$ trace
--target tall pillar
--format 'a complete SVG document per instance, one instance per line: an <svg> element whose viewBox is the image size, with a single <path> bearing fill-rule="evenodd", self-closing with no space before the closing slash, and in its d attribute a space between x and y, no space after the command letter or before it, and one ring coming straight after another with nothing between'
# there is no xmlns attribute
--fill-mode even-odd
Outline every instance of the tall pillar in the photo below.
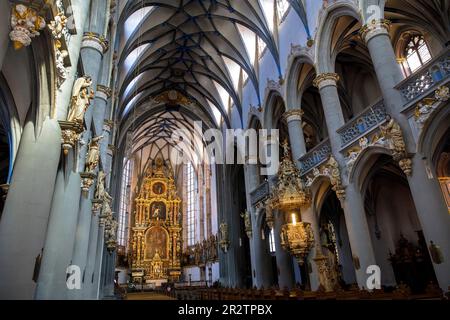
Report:
<svg viewBox="0 0 450 320"><path fill-rule="evenodd" d="M95 253L95 259L93 273L93 283L91 289L90 296L94 299L99 299L102 265L104 254L105 241L104 240L105 225L104 221L99 221L99 224L97 240L97 245ZM112 254L108 252L110 255Z"/></svg>
<svg viewBox="0 0 450 320"><path fill-rule="evenodd" d="M259 216L262 214L261 210L256 209L253 222L253 232L252 243L254 250L254 264L253 266L255 274L255 286L259 288L268 288L272 286L275 282L273 278L272 269L272 265L271 256L267 246L267 240L263 238L262 233L263 232L262 225L262 220Z"/></svg>
<svg viewBox="0 0 450 320"><path fill-rule="evenodd" d="M291 255L286 250L282 248L281 243L281 238L280 236L282 227L285 223L284 215L280 212L274 212L274 232L276 255L278 278L278 282L280 289L287 288L292 289L295 285L295 278L293 260Z"/></svg>
<svg viewBox="0 0 450 320"><path fill-rule="evenodd" d="M301 216L303 222L310 223L314 234L314 238L315 244L307 258L311 263L312 270L308 270L311 272L309 278L310 278L311 290L313 291L317 290L321 282L319 276L318 268L317 263L318 265L319 260L314 260L323 256L322 252L319 227L318 223L317 218L314 212L312 203L307 209L302 211ZM314 261L314 263L311 262Z"/></svg>
<svg viewBox="0 0 450 320"><path fill-rule="evenodd" d="M253 286L258 286L258 275L256 270L258 267L258 263L256 260L255 252L256 254L255 237L257 236L256 220L257 212L252 205L251 201L250 192L256 188L258 182L257 171L254 165L244 165L245 178L246 200L246 204L247 210L250 215L251 224L252 228L252 234L249 240L250 247L251 267L252 278L253 282Z"/></svg>
<svg viewBox="0 0 450 320"><path fill-rule="evenodd" d="M354 182L347 185L345 199L341 199L341 203L343 207L356 271L357 280L360 287L366 287L367 276L366 271L368 266L376 264L375 257L362 198L357 186ZM336 74L331 73L319 75L314 82L315 86L319 89L327 125L333 155L339 163L340 168L345 168L345 161L344 157L340 152L341 141L337 130L345 124L337 88L337 82L340 77Z"/></svg>
<svg viewBox="0 0 450 320"><path fill-rule="evenodd" d="M299 158L306 154L306 148L303 130L302 125L302 121L303 111L299 109L293 109L288 111L283 115L287 123L288 127L290 142L291 149L294 162L300 170Z"/></svg>
<svg viewBox="0 0 450 320"><path fill-rule="evenodd" d="M81 197L80 203L80 208L76 234L76 240L74 248L73 256L72 260L73 264L79 266L81 270L84 279L82 279L82 289L69 291L69 297L75 299L82 299L83 297L84 288L86 285L86 278L87 260L89 241L89 236L91 224L92 216L92 190L87 197Z"/></svg>
<svg viewBox="0 0 450 320"><path fill-rule="evenodd" d="M10 187L0 222L0 257L5 257L0 260L0 299L34 299L35 284L32 279L35 266L36 258L41 252L44 246L48 221L56 179L57 171L61 153L61 134L58 122L54 120L46 119L43 124L42 129L36 137L34 124L31 120L25 125L16 159Z"/></svg>
<svg viewBox="0 0 450 320"><path fill-rule="evenodd" d="M87 260L87 264L85 273L84 278L82 297L84 299L96 299L96 296L93 294L95 265L96 261L97 247L99 239L100 234L99 215L95 215L97 216L92 216L89 235L89 240Z"/></svg>
<svg viewBox="0 0 450 320"><path fill-rule="evenodd" d="M60 169L58 173L54 196L47 231L45 244L36 293L36 299L48 300L53 299L58 300L67 298L66 271L68 267L72 264L72 250L74 246L77 220L78 216L79 201L81 190L81 180L80 175L74 172L70 172L67 177L63 169Z"/></svg>
<svg viewBox="0 0 450 320"><path fill-rule="evenodd" d="M371 56L381 89L387 110L402 128L409 153L414 153L412 175L408 177L410 188L421 225L428 245L430 245L432 241L440 247L444 256L444 262L440 264L433 264L439 284L443 290L447 290L450 285L450 244L450 217L436 177L428 175L424 156L416 152L416 147L411 128L406 118L401 112L405 104L400 91L395 88L404 78L397 62L388 32L390 23L385 20L378 20L370 23L362 28L361 35L366 42Z"/></svg>

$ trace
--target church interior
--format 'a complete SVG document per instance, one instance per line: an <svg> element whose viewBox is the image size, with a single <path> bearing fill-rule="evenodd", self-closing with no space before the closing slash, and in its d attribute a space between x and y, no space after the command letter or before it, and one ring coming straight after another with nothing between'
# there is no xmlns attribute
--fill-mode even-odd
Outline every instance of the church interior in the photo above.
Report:
<svg viewBox="0 0 450 320"><path fill-rule="evenodd" d="M449 300L450 292L450 0L0 0L0 300L17 300Z"/></svg>

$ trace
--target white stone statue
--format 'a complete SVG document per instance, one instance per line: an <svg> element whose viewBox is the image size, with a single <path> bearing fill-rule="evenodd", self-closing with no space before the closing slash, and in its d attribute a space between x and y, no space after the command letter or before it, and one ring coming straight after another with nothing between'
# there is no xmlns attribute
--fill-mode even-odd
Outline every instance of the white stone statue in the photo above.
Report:
<svg viewBox="0 0 450 320"><path fill-rule="evenodd" d="M96 188L95 199L103 199L105 195L105 182L106 174L102 171L100 171L98 175L97 184Z"/></svg>
<svg viewBox="0 0 450 320"><path fill-rule="evenodd" d="M92 87L92 80L89 76L85 76L76 80L73 88L71 102L70 110L66 121L82 123L84 122L84 117L85 113L91 102L94 97Z"/></svg>
<svg viewBox="0 0 450 320"><path fill-rule="evenodd" d="M351 170L351 169L355 163L358 157L360 152L356 150L351 150L353 151L350 151L347 158L346 159L346 164L348 169Z"/></svg>
<svg viewBox="0 0 450 320"><path fill-rule="evenodd" d="M362 137L361 139L360 137L359 144L362 149L363 149L367 148L369 145L369 141L367 137Z"/></svg>
<svg viewBox="0 0 450 320"><path fill-rule="evenodd" d="M313 182L313 178L310 176L308 176L307 179L306 183L306 187L308 187L312 186Z"/></svg>
<svg viewBox="0 0 450 320"><path fill-rule="evenodd" d="M48 27L50 30L54 39L60 39L63 35L64 28L66 27L67 19L67 18L62 11L55 16L54 20L49 23Z"/></svg>
<svg viewBox="0 0 450 320"><path fill-rule="evenodd" d="M89 145L89 151L87 155L86 168L86 172L93 173L97 167L99 162L100 152L99 147L99 143L103 138L103 136L99 136L92 139Z"/></svg>
<svg viewBox="0 0 450 320"><path fill-rule="evenodd" d="M64 82L67 78L67 70L65 64L65 60L68 56L69 54L67 50L61 50L61 44L58 40L55 45L55 61L57 80L57 84L59 88Z"/></svg>

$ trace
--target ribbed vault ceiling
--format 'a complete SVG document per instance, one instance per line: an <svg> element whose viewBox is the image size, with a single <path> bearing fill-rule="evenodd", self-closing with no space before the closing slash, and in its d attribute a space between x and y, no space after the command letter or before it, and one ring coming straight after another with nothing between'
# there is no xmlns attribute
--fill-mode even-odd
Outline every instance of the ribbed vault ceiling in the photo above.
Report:
<svg viewBox="0 0 450 320"><path fill-rule="evenodd" d="M119 118L123 120L134 116L142 106L162 95L176 96L175 92L189 102L189 108L199 108L211 122L219 126L219 118L229 124L229 106L234 105L241 115L242 108L238 88L244 73L259 94L259 84L253 61L253 53L249 52L246 41L252 36L264 41L280 72L278 48L264 9L269 0L134 0L122 3L120 7L119 42L116 46L119 56L119 73L118 78L120 102L120 113ZM305 31L309 34L302 0L289 0L290 4L306 26Z"/></svg>

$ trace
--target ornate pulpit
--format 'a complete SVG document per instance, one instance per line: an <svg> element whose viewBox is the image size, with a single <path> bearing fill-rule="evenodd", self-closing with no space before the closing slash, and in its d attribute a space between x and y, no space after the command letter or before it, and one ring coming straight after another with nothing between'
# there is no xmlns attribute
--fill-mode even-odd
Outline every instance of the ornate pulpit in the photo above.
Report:
<svg viewBox="0 0 450 320"><path fill-rule="evenodd" d="M146 172L138 195L135 199L135 208L131 239L131 258L133 274L140 274L139 278L143 277L146 283L154 283L158 284L169 281L178 281L181 274L181 254L182 228L181 201L176 192L176 188L171 167L166 165L162 159L157 159L155 164L150 167ZM133 281L141 281L137 278Z"/></svg>

